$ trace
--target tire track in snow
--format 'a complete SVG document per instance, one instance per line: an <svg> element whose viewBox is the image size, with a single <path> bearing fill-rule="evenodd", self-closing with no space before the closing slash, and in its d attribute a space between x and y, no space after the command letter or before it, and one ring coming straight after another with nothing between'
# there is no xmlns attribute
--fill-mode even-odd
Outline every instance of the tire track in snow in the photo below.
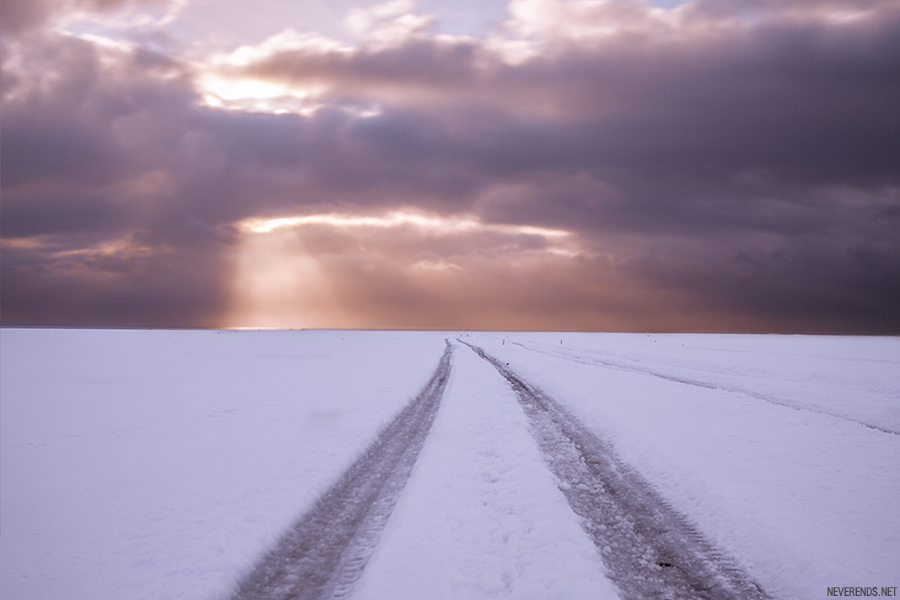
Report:
<svg viewBox="0 0 900 600"><path fill-rule="evenodd" d="M383 428L369 447L290 529L239 585L230 600L315 600L347 597L363 570L409 476L438 410L450 372L450 359L453 349L449 342L434 374L419 395L403 408L394 419Z"/></svg>
<svg viewBox="0 0 900 600"><path fill-rule="evenodd" d="M893 435L900 435L899 431L821 408L803 405L789 400L775 397L736 387L730 387L704 381L671 375L655 371L651 369L632 366L598 358L587 358L570 355L566 353L556 353L525 345L519 342L510 342L526 350L590 366L599 366L621 371L643 374L669 381L686 385L740 394L778 406L800 411L804 411L826 416L857 424L876 431Z"/></svg>
<svg viewBox="0 0 900 600"><path fill-rule="evenodd" d="M617 458L610 445L599 438L554 400L516 375L508 366L477 347L466 344L498 370L509 382L530 422L533 434L572 509L581 519L584 528L600 552L608 571L607 576L619 587L623 600L669 599L674 600L761 600L770 598L734 561L716 549L679 513L666 503L637 472Z"/></svg>

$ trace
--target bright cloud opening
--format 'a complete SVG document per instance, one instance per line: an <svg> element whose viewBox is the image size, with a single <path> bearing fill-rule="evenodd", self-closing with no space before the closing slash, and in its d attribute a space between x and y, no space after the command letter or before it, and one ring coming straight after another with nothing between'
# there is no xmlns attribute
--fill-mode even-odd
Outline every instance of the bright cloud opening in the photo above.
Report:
<svg viewBox="0 0 900 600"><path fill-rule="evenodd" d="M316 97L327 89L323 86L305 86L301 87L280 82L241 77L234 77L210 74L199 77L198 82L202 92L203 102L210 107L252 112L312 114L320 105Z"/></svg>
<svg viewBox="0 0 900 600"><path fill-rule="evenodd" d="M379 327L383 314L400 312L409 326L425 326L436 323L442 310L451 305L454 311L501 309L506 301L520 302L523 297L517 290L527 281L540 286L547 272L571 272L576 260L587 254L571 231L537 226L486 223L472 215L440 215L410 208L379 213L359 214L333 212L271 218L249 218L236 224L241 236L235 274L233 311L230 326L255 327L276 325L295 327Z"/></svg>
<svg viewBox="0 0 900 600"><path fill-rule="evenodd" d="M550 239L559 239L571 236L571 232L565 230L534 226L485 223L473 215L458 215L444 216L409 210L398 210L379 215L356 215L336 213L329 213L289 217L247 219L239 224L240 229L256 233L267 233L279 228L318 224L344 228L363 227L390 228L410 225L435 235L452 235L479 231L509 234L520 234L540 236Z"/></svg>

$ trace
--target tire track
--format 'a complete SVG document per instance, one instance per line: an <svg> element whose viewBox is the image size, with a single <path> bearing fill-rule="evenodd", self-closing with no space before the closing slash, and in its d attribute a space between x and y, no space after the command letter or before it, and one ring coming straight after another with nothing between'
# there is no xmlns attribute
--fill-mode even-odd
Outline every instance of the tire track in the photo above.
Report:
<svg viewBox="0 0 900 600"><path fill-rule="evenodd" d="M419 395L403 408L398 415L379 432L376 439L329 490L325 492L262 559L239 585L230 600L315 600L345 598L361 574L409 476L438 410L450 373L450 359L453 349L449 342L434 374Z"/></svg>
<svg viewBox="0 0 900 600"><path fill-rule="evenodd" d="M820 407L802 405L787 399L778 398L737 387L730 387L704 381L670 375L643 367L638 367L598 358L590 358L574 356L564 353L557 353L526 345L520 342L511 341L511 343L531 352L535 352L556 358L591 366L599 366L621 371L642 374L681 384L710 389L740 394L778 406L794 410L813 413L857 424L876 431L893 435L900 435L900 431L888 428L846 415L833 412Z"/></svg>
<svg viewBox="0 0 900 600"><path fill-rule="evenodd" d="M636 471L618 459L610 445L599 438L554 400L516 375L508 366L477 347L465 344L493 366L510 384L530 422L533 434L572 509L581 519L582 525L600 552L610 579L619 587L623 600L761 600L770 598L737 564L707 541L685 517L668 505Z"/></svg>

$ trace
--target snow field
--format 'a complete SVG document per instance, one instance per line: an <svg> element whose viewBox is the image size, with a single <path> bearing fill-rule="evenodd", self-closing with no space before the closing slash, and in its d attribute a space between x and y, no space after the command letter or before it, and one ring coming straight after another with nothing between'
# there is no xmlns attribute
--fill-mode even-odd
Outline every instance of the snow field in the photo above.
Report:
<svg viewBox="0 0 900 600"><path fill-rule="evenodd" d="M346 468L429 379L443 351L446 333L309 331L284 332L30 330L0 331L0 598L20 600L221 600L277 539ZM779 600L819 600L833 586L896 586L900 580L900 514L898 507L900 432L900 339L816 336L470 333L464 338L506 362L527 381L542 388L605 440L673 505ZM599 557L544 465L513 392L497 371L467 348L457 344L449 388L413 472L353 598L614 598Z"/></svg>
<svg viewBox="0 0 900 600"><path fill-rule="evenodd" d="M285 332L2 330L0 493L0 598L20 600L133 600L218 599L227 596L235 582L372 440L377 432L425 384L443 352L445 335L380 332Z"/></svg>
<svg viewBox="0 0 900 600"><path fill-rule="evenodd" d="M635 370L663 378L668 377L744 393L772 403L836 416L900 434L900 408L894 400L900 398L900 338L890 337L670 334L666 335L554 333L515 335L515 342L540 353L585 363L603 363L626 370Z"/></svg>
<svg viewBox="0 0 900 600"><path fill-rule="evenodd" d="M486 362L469 349L458 344L453 356L451 377L436 420L407 485L358 584L354 597L404 599L487 598L597 600L617 598L614 586L604 576L599 553L581 527L544 462L537 446L528 431L528 422L507 382Z"/></svg>
<svg viewBox="0 0 900 600"><path fill-rule="evenodd" d="M570 408L584 423L612 442L620 456L650 480L675 507L693 520L710 540L738 559L767 590L778 598L817 600L837 581L858 582L847 585L891 586L900 579L900 512L896 511L900 476L900 436L868 428L862 421L894 426L886 418L900 407L900 344L889 338L870 339L763 336L657 336L663 347L642 336L579 336L571 334L513 334L504 345L502 335L473 336L475 343L507 361L525 377ZM648 372L673 375L713 386L702 386L664 379ZM769 395L778 404L756 396ZM609 367L610 362L629 368Z"/></svg>

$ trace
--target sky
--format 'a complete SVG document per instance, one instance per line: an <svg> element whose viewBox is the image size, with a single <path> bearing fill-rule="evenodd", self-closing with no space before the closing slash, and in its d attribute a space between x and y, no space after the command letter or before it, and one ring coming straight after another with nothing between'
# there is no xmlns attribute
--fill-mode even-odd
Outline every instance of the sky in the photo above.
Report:
<svg viewBox="0 0 900 600"><path fill-rule="evenodd" d="M0 6L0 145L0 323L5 326L208 327L660 331L900 334L900 0L696 0L692 2L628 0L391 0L387 2L251 0L5 0Z"/></svg>

